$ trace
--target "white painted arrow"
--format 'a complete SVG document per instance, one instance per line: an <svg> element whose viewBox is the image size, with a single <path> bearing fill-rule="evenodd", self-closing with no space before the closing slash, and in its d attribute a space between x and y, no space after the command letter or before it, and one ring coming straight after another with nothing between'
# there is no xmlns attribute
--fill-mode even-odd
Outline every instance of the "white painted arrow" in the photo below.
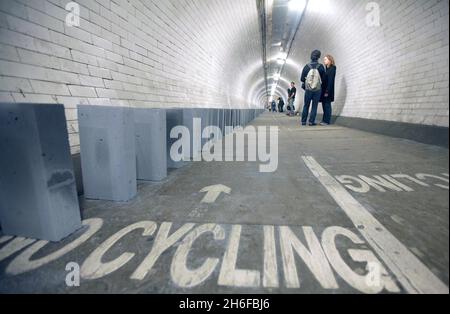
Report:
<svg viewBox="0 0 450 314"><path fill-rule="evenodd" d="M221 194L222 193L230 194L232 190L228 187L224 185L220 184L216 185L210 186L204 188L199 192L202 193L207 193L201 202L203 203L207 203L209 204L214 203Z"/></svg>

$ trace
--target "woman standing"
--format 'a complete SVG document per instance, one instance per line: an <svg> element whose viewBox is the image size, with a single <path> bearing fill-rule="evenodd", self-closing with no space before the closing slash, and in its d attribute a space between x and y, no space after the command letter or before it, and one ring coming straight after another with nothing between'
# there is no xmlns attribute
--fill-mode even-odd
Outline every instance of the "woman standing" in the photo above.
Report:
<svg viewBox="0 0 450 314"><path fill-rule="evenodd" d="M321 102L322 102L324 115L323 116L323 120L321 125L325 126L331 124L332 112L332 103L334 102L335 92L335 86L336 70L337 70L333 56L327 54L324 59L324 63L326 67L326 74L323 83Z"/></svg>

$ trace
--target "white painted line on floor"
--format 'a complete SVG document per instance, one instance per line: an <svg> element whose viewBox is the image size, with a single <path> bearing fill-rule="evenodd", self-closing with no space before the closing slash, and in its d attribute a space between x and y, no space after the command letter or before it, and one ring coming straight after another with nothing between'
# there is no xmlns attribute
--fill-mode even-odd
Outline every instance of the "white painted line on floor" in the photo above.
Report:
<svg viewBox="0 0 450 314"><path fill-rule="evenodd" d="M0 238L0 244L7 242L12 239L13 239L13 236L3 236L1 237Z"/></svg>
<svg viewBox="0 0 450 314"><path fill-rule="evenodd" d="M275 226L264 226L264 266L263 287L274 288L280 287L279 286L278 269L276 251L275 230Z"/></svg>
<svg viewBox="0 0 450 314"><path fill-rule="evenodd" d="M236 267L238 256L242 226L238 225L234 225L232 228L228 247L223 259L222 266L220 272L218 281L218 285L222 286L243 287L260 287L260 272L255 270L237 269Z"/></svg>
<svg viewBox="0 0 450 314"><path fill-rule="evenodd" d="M4 246L0 251L0 262L1 262L7 258L18 252L24 248L37 241L33 239L29 239L21 237L18 237L13 240Z"/></svg>
<svg viewBox="0 0 450 314"><path fill-rule="evenodd" d="M367 241L383 260L407 292L414 294L418 293L429 294L448 294L450 289L438 278L413 254L392 234L361 204L311 156L303 156L302 158L307 166L351 220Z"/></svg>

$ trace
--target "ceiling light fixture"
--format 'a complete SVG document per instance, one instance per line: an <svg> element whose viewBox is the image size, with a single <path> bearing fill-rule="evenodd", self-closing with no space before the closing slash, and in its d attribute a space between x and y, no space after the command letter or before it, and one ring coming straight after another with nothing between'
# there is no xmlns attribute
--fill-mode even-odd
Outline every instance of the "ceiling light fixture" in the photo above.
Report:
<svg viewBox="0 0 450 314"><path fill-rule="evenodd" d="M286 52L280 52L278 55L278 59L281 59L286 60L288 55Z"/></svg>

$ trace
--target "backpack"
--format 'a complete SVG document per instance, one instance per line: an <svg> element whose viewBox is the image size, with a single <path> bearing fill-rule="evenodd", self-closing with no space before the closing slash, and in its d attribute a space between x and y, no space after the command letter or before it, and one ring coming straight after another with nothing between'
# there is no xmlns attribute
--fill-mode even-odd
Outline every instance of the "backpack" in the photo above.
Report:
<svg viewBox="0 0 450 314"><path fill-rule="evenodd" d="M318 64L317 68L313 68L311 64L307 65L310 69L306 78L305 85L305 90L315 92L320 90L322 86L322 81L319 70L320 64Z"/></svg>

